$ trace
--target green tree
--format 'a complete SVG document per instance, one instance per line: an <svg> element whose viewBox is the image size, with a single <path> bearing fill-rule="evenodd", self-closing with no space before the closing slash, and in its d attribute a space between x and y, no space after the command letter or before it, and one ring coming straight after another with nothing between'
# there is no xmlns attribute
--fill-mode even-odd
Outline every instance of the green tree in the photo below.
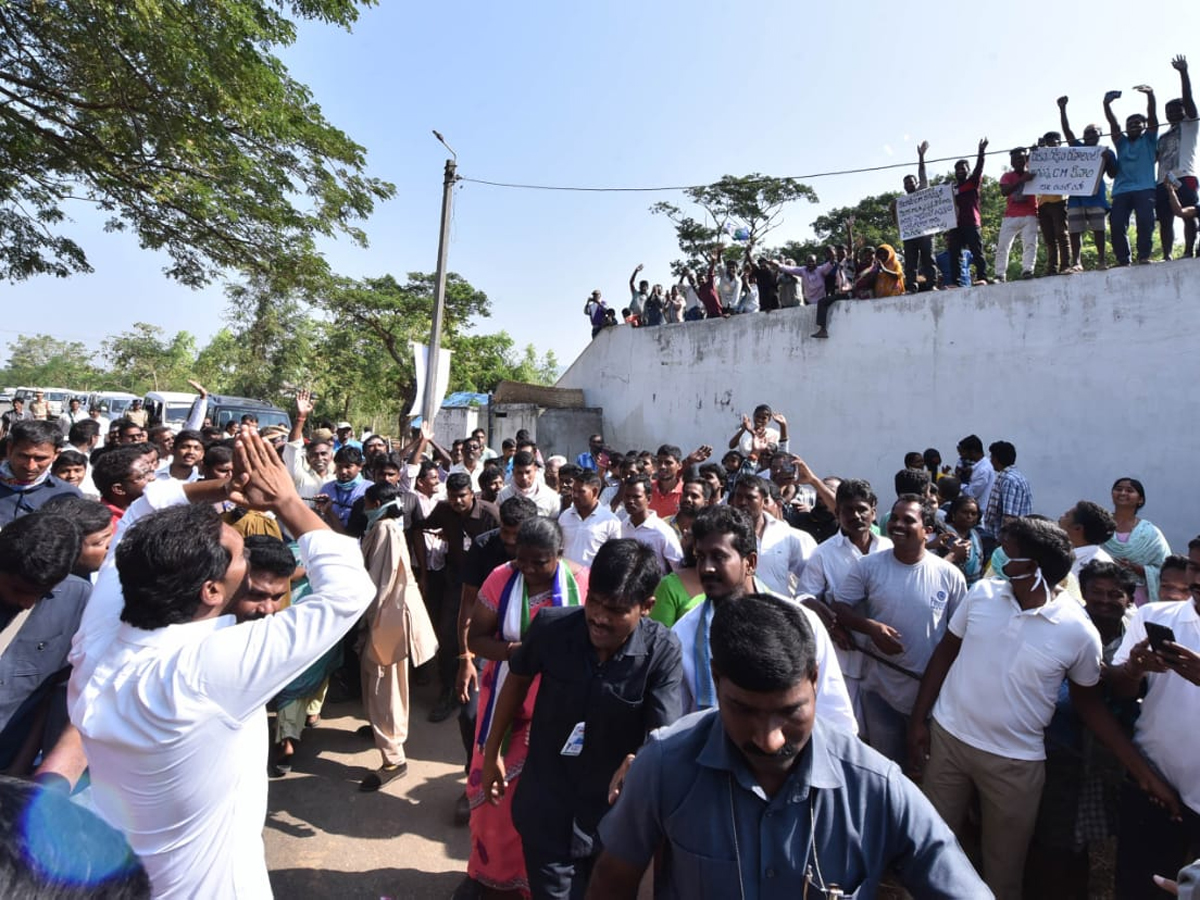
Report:
<svg viewBox="0 0 1200 900"><path fill-rule="evenodd" d="M459 335L450 346L454 353L451 365L450 391L492 392L502 379L551 386L558 378L560 366L552 350L539 358L535 346L529 343L519 357L514 353L515 343L507 332L501 331L495 334Z"/></svg>
<svg viewBox="0 0 1200 900"><path fill-rule="evenodd" d="M354 383L350 377L355 356L367 356L361 350L356 351L352 342L367 342L383 352L383 358L371 353L373 364L366 372L373 384L369 389L359 380L356 391L376 398L381 388L389 392L395 414L402 417L410 407L415 393L415 379L410 342L427 343L433 310L435 275L413 272L402 285L391 275L360 280L336 279L316 301L330 316L332 326L343 343L339 350L343 355L340 386ZM456 273L448 273L447 278L443 332L444 347L453 348L455 341L473 318L490 316L490 302L485 294ZM350 406L351 396L347 393L346 408Z"/></svg>
<svg viewBox="0 0 1200 900"><path fill-rule="evenodd" d="M161 327L137 321L130 331L110 337L103 342L101 352L111 365L112 375L124 390L140 393L151 390L189 390L187 380L192 377L196 354L195 338L184 330L168 339Z"/></svg>
<svg viewBox="0 0 1200 900"><path fill-rule="evenodd" d="M92 363L92 354L83 343L65 341L43 334L27 336L23 334L8 344L9 352L8 366L0 374L4 384L49 387L63 387L79 390L88 390L97 387L103 376Z"/></svg>
<svg viewBox="0 0 1200 900"><path fill-rule="evenodd" d="M166 274L188 285L203 285L224 269L246 270L288 281L324 273L326 266L313 247L315 237L341 233L362 244L366 235L352 223L369 215L375 202L393 196L393 186L365 175L365 150L326 121L307 87L293 79L273 51L296 41L297 19L319 21L349 29L367 0L229 0L220 4L165 0L86 2L80 0L15 0L0 7L0 277L17 280L45 273L63 276L91 270L84 249L61 232L67 202L82 198L109 214L108 229L132 228L143 248L163 250L172 259Z"/></svg>
<svg viewBox="0 0 1200 900"><path fill-rule="evenodd" d="M252 277L246 281L226 288L230 303L227 319L233 327L232 336L237 345L237 355L242 359L225 389L235 394L276 401L282 400L284 393L310 381L309 372L315 356L318 326L300 292L293 289L283 289L275 282L263 277Z"/></svg>
<svg viewBox="0 0 1200 900"><path fill-rule="evenodd" d="M663 201L650 206L651 212L664 215L674 224L679 246L685 258L672 262L672 272L678 276L683 270L706 267L714 246L725 233L725 227L746 229L749 234L747 246L762 246L766 235L781 224L784 207L791 202L802 199L817 203L817 195L811 187L791 178L777 178L754 173L746 176L724 176L714 184L684 190L685 196L706 215L703 221L677 205ZM736 249L730 248L729 256L741 255Z"/></svg>

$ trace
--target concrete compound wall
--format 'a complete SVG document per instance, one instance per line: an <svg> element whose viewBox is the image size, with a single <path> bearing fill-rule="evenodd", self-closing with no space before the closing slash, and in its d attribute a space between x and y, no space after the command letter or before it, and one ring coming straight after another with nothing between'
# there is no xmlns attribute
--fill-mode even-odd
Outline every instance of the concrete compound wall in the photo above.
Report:
<svg viewBox="0 0 1200 900"><path fill-rule="evenodd" d="M1117 477L1130 474L1144 482L1149 500L1142 514L1161 528L1177 552L1200 531L1200 384L1200 262L1185 261L870 301L844 301L832 307L829 340L814 340L814 307L644 329L617 327L603 331L563 375L557 386L583 389L589 407L603 407L605 439L620 448L653 448L666 441L681 444L685 453L704 442L714 446L718 458L745 413L764 401L788 417L793 447L818 473L869 478L884 504L893 498L892 478L907 451L936 447L952 466L958 439L975 432L985 444L1004 438L1017 446L1018 465L1032 484L1035 511L1054 517L1081 498L1110 506L1110 486Z"/></svg>

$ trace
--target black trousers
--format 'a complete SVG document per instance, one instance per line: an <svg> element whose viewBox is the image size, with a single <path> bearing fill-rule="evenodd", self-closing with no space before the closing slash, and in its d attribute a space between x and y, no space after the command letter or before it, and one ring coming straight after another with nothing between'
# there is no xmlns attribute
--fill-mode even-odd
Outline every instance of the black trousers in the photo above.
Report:
<svg viewBox="0 0 1200 900"><path fill-rule="evenodd" d="M468 775L476 733L478 710L478 690L472 689L467 702L460 707L458 718L460 735L465 755L465 770ZM477 670L482 674L482 664L486 661L477 657L476 662Z"/></svg>
<svg viewBox="0 0 1200 900"><path fill-rule="evenodd" d="M937 270L933 260L933 238L930 234L919 238L911 239L903 241L905 286L908 291L913 292L918 290L917 274L925 275L925 290L930 290L937 282Z"/></svg>
<svg viewBox="0 0 1200 900"><path fill-rule="evenodd" d="M1167 812L1151 803L1146 794L1129 781L1122 785L1116 867L1116 897L1120 900L1158 900L1166 895L1153 883L1152 876L1158 874L1174 880L1180 868L1195 858L1196 847L1200 842L1200 815L1184 806L1182 822L1172 822Z"/></svg>
<svg viewBox="0 0 1200 900"><path fill-rule="evenodd" d="M983 248L980 227L973 226L959 226L947 233L951 260L951 267L952 277L956 280L961 269L962 250L967 248L971 252L977 280L985 280L987 276L987 262Z"/></svg>

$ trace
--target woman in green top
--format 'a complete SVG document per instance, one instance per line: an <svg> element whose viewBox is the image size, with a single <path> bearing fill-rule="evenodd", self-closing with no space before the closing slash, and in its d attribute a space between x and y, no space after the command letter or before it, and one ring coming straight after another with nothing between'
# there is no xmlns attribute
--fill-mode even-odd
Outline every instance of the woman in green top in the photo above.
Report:
<svg viewBox="0 0 1200 900"><path fill-rule="evenodd" d="M671 628L686 613L703 600L703 592L693 554L692 525L696 514L686 509L680 509L671 522L679 534L684 555L682 567L661 580L655 592L655 601L650 617Z"/></svg>

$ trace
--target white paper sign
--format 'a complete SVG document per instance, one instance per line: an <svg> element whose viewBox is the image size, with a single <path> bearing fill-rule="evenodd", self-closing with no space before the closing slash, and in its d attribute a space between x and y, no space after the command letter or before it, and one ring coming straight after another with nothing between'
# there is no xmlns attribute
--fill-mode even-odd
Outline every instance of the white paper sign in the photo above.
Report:
<svg viewBox="0 0 1200 900"><path fill-rule="evenodd" d="M896 209L902 240L909 240L954 229L957 224L953 194L951 185L943 184L899 196L896 201Z"/></svg>
<svg viewBox="0 0 1200 900"><path fill-rule="evenodd" d="M1073 146L1039 147L1031 152L1028 168L1034 175L1034 179L1024 185L1024 195L1043 194L1079 196L1091 196L1096 193L1103 166L1103 147Z"/></svg>
<svg viewBox="0 0 1200 900"><path fill-rule="evenodd" d="M414 355L416 391L412 408L409 413L410 417L421 415L422 413L429 349L427 345L410 342ZM447 393L450 374L451 351L440 347L438 356L437 381L435 388L437 401L435 411L439 409Z"/></svg>

